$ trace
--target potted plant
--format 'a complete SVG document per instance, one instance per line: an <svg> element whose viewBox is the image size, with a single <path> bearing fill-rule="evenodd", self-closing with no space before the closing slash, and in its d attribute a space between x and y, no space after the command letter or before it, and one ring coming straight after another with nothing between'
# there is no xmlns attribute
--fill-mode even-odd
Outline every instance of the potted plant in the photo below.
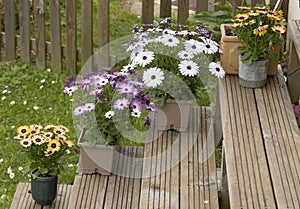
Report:
<svg viewBox="0 0 300 209"><path fill-rule="evenodd" d="M217 63L219 53L221 53L220 47L211 37L211 30L206 25L198 24L193 27L173 24L170 18L162 18L157 22L152 23L154 24L142 25L141 27L135 26L133 30L134 36L132 40L127 44L127 51L131 52L129 63L124 66L122 70L133 68L143 73L143 79L146 86L150 87L149 93L157 102L157 107L162 109L157 114L156 126L161 127L164 129L173 128L179 131L186 131L189 113L189 110L183 110L185 105L181 101L186 101L188 106L195 105L208 105L203 103L203 95L207 95L206 82L211 75L221 78L225 76L224 70L221 65ZM175 105L180 102L179 107L173 109L181 110L180 112L164 111L168 109L168 105ZM176 102L167 102L171 99L178 101Z"/></svg>
<svg viewBox="0 0 300 209"><path fill-rule="evenodd" d="M233 32L236 34L242 45L235 48L241 51L239 62L239 80L241 85L249 88L261 87L265 84L269 59L275 60L279 55L274 52L274 46L283 41L283 35L286 31L285 24L285 20L283 16L283 12L281 10L277 11L273 11L269 8L264 6L265 7L237 7L240 11L235 17L234 22L232 25Z"/></svg>
<svg viewBox="0 0 300 209"><path fill-rule="evenodd" d="M48 125L44 127L40 125L22 125L17 130L18 136L17 134L16 138L24 149L22 151L28 156L30 160L31 176L31 193L33 198L37 204L43 205L47 205L51 203L55 198L57 193L57 185L58 175L60 171L63 166L63 159L64 155L74 149L74 145L72 141L67 138L69 138L67 134L69 130L68 128L62 125L54 126L56 125Z"/></svg>
<svg viewBox="0 0 300 209"><path fill-rule="evenodd" d="M77 103L73 103L74 109L73 113L75 125L83 130L79 138L78 144L81 149L79 163L79 171L83 173L99 173L103 175L110 175L113 169L114 155L116 147L126 141L140 143L145 139L145 133L150 124L148 113L157 110L151 101L149 96L144 90L144 85L137 74L135 70L129 70L126 72L120 72L112 68L101 68L93 72L89 72L77 77L72 77L65 83L64 92L76 98Z"/></svg>

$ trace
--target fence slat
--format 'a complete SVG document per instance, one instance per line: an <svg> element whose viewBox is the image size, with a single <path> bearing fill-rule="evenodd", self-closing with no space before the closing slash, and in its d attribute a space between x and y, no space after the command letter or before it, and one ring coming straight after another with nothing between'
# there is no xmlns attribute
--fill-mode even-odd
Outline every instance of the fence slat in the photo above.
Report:
<svg viewBox="0 0 300 209"><path fill-rule="evenodd" d="M5 30L6 34L5 39L5 46L6 60L9 61L14 61L15 59L16 54L15 45L15 5L14 1L10 0L5 0Z"/></svg>
<svg viewBox="0 0 300 209"><path fill-rule="evenodd" d="M100 52L98 56L99 62L99 66L108 66L109 64L109 48L107 44L109 43L109 30L110 32L109 23L109 0L98 0L98 44L99 50L101 47L101 54Z"/></svg>
<svg viewBox="0 0 300 209"><path fill-rule="evenodd" d="M77 55L76 50L77 52L76 32L76 0L66 0L66 66L67 74L71 75L76 73L76 69L77 64L76 59L77 61Z"/></svg>
<svg viewBox="0 0 300 209"><path fill-rule="evenodd" d="M189 0L178 0L178 15L177 20L178 18L178 24L181 24L185 25L187 24L187 20L189 16Z"/></svg>
<svg viewBox="0 0 300 209"><path fill-rule="evenodd" d="M36 65L37 67L42 69L46 67L46 46L45 27L45 7L44 0L35 0L34 4L35 4L34 10L35 16L35 31L37 47L36 48Z"/></svg>
<svg viewBox="0 0 300 209"><path fill-rule="evenodd" d="M171 0L161 0L160 5L160 17L164 18L169 17L171 17L172 10L172 6L171 2L172 4Z"/></svg>
<svg viewBox="0 0 300 209"><path fill-rule="evenodd" d="M154 19L154 0L143 0L142 5L142 23L145 24L149 24L153 23Z"/></svg>
<svg viewBox="0 0 300 209"><path fill-rule="evenodd" d="M61 33L61 29L60 10L60 0L50 0L49 4L50 10L50 27L51 43L52 41L51 48L51 61L52 69L57 72L61 72L62 70L62 48Z"/></svg>
<svg viewBox="0 0 300 209"><path fill-rule="evenodd" d="M0 9L0 32L4 31L3 30L2 18L2 14L4 14L4 10L3 12L4 7L2 6L4 6L2 0L0 2L1 2ZM2 36L0 36L0 61L4 60L3 59L2 56L2 45L3 41L2 40Z"/></svg>
<svg viewBox="0 0 300 209"><path fill-rule="evenodd" d="M25 64L29 64L31 63L30 50L30 44L29 19L29 1L27 0L20 0L20 10L19 14L20 14L19 20L20 24L20 40L21 38L20 45L20 55L21 61L27 63Z"/></svg>
<svg viewBox="0 0 300 209"><path fill-rule="evenodd" d="M82 27L81 39L82 45L82 58L81 62L83 66L84 64L92 54L93 50L93 23L92 18L93 20L92 9L92 0L86 0L82 1L81 9Z"/></svg>
<svg viewBox="0 0 300 209"><path fill-rule="evenodd" d="M199 13L203 11L208 11L208 0L197 0L196 3L196 13Z"/></svg>

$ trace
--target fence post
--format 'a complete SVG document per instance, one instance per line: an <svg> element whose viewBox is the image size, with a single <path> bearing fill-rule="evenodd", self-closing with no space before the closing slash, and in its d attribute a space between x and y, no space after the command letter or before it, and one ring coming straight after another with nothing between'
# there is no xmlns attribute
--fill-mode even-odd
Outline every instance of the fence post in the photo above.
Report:
<svg viewBox="0 0 300 209"><path fill-rule="evenodd" d="M110 55L109 46L107 45L109 42L109 30L110 32L109 25L109 0L98 0L98 46L99 50L101 47L101 51L99 51L98 58L99 67L109 66L109 53Z"/></svg>
<svg viewBox="0 0 300 209"><path fill-rule="evenodd" d="M14 61L15 59L16 52L15 33L15 4L13 0L5 0L4 4L5 10L5 45L6 61Z"/></svg>
<svg viewBox="0 0 300 209"><path fill-rule="evenodd" d="M93 49L93 13L92 8L93 4L92 0L85 0L81 2L81 17L82 23L81 27L82 31L81 36L82 52L81 61L82 67L90 57L92 55Z"/></svg>
<svg viewBox="0 0 300 209"><path fill-rule="evenodd" d="M196 0L196 13L199 13L203 11L208 11L208 0Z"/></svg>
<svg viewBox="0 0 300 209"><path fill-rule="evenodd" d="M145 24L152 24L154 20L154 0L143 0L142 5L142 23Z"/></svg>
<svg viewBox="0 0 300 209"><path fill-rule="evenodd" d="M57 72L61 72L62 70L62 51L61 32L61 25L60 14L60 0L50 0L50 22L51 42L51 48L52 46L51 53L51 57L52 69Z"/></svg>
<svg viewBox="0 0 300 209"><path fill-rule="evenodd" d="M77 65L77 42L76 37L77 39L76 28L76 0L66 0L66 70L67 74L71 75L76 73Z"/></svg>
<svg viewBox="0 0 300 209"><path fill-rule="evenodd" d="M160 17L164 18L169 17L171 17L172 9L172 4L171 0L160 0Z"/></svg>
<svg viewBox="0 0 300 209"><path fill-rule="evenodd" d="M187 20L189 16L189 0L178 0L178 15L177 20L178 18L178 24L187 25Z"/></svg>
<svg viewBox="0 0 300 209"><path fill-rule="evenodd" d="M20 26L20 55L21 61L27 63L25 64L29 64L31 63L30 56L30 42L29 23L29 4L28 0L20 0L19 4L20 4L19 10L20 10L19 14L20 14L19 20Z"/></svg>
<svg viewBox="0 0 300 209"><path fill-rule="evenodd" d="M35 25L36 45L36 66L39 68L45 68L46 66L46 46L45 27L45 7L44 0L35 0L35 5L34 9L35 17Z"/></svg>

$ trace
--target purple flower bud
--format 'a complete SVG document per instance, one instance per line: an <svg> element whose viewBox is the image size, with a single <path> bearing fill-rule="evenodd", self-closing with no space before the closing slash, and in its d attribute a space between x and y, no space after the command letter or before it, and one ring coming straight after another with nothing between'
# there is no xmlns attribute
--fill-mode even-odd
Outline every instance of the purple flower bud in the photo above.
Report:
<svg viewBox="0 0 300 209"><path fill-rule="evenodd" d="M66 82L64 85L64 87L71 87L75 82L77 78L77 76L73 75L75 76L70 77Z"/></svg>

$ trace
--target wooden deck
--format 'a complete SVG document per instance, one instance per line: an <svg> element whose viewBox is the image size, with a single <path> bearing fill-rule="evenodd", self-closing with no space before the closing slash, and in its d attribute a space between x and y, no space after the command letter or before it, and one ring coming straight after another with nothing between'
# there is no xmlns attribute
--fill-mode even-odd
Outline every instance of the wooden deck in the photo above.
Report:
<svg viewBox="0 0 300 209"><path fill-rule="evenodd" d="M17 187L10 209L67 209L68 207L69 200L71 191L71 185L59 185L58 187L57 194L57 198L53 201L51 205L45 206L40 205L36 204L32 198L31 199L30 185L31 184L27 183L20 182Z"/></svg>
<svg viewBox="0 0 300 209"><path fill-rule="evenodd" d="M278 76L268 78L267 85L260 89L248 89L244 88L239 85L237 76L226 76L226 79L221 81L221 94L220 98L224 139L223 143L224 145L225 161L229 196L230 208L234 209L261 208L271 209L276 208L280 209L295 208L300 208L300 139L299 132L293 112L285 83L281 71Z"/></svg>
<svg viewBox="0 0 300 209"><path fill-rule="evenodd" d="M147 137L147 142L144 147L121 147L120 152L120 157L116 162L114 172L117 175L105 176L97 174L77 174L73 186L60 185L57 199L49 206L40 206L35 204L28 192L30 188L29 184L20 183L15 194L11 209L51 208L62 209L66 208L71 209L80 209L84 208L89 209L141 209L156 208L189 209L196 208L215 209L219 208L218 203L218 192L217 187L214 136L210 130L212 130L210 108L202 107L204 108L192 108L190 118L188 131L184 132L179 132L172 130L165 131L151 130L151 132Z"/></svg>
<svg viewBox="0 0 300 209"><path fill-rule="evenodd" d="M91 175L77 174L73 187L69 205L69 209L82 208L92 208L123 209L130 208L134 209L153 208L210 208L214 209L218 208L218 196L216 174L215 159L214 152L208 152L214 149L207 146L213 146L213 143L206 143L207 129L209 126L209 119L210 115L207 107L193 113L189 131L184 133L178 133L174 131L162 131L155 134L160 136L155 140L151 139L144 147L122 147L121 153L125 155L118 160L117 173L121 173L126 175L103 176L96 174ZM129 156L138 159L131 161L127 160L124 156ZM198 127L192 124L197 124L196 120L202 121ZM144 158L141 165L139 158ZM196 133L196 129L202 131Z"/></svg>

